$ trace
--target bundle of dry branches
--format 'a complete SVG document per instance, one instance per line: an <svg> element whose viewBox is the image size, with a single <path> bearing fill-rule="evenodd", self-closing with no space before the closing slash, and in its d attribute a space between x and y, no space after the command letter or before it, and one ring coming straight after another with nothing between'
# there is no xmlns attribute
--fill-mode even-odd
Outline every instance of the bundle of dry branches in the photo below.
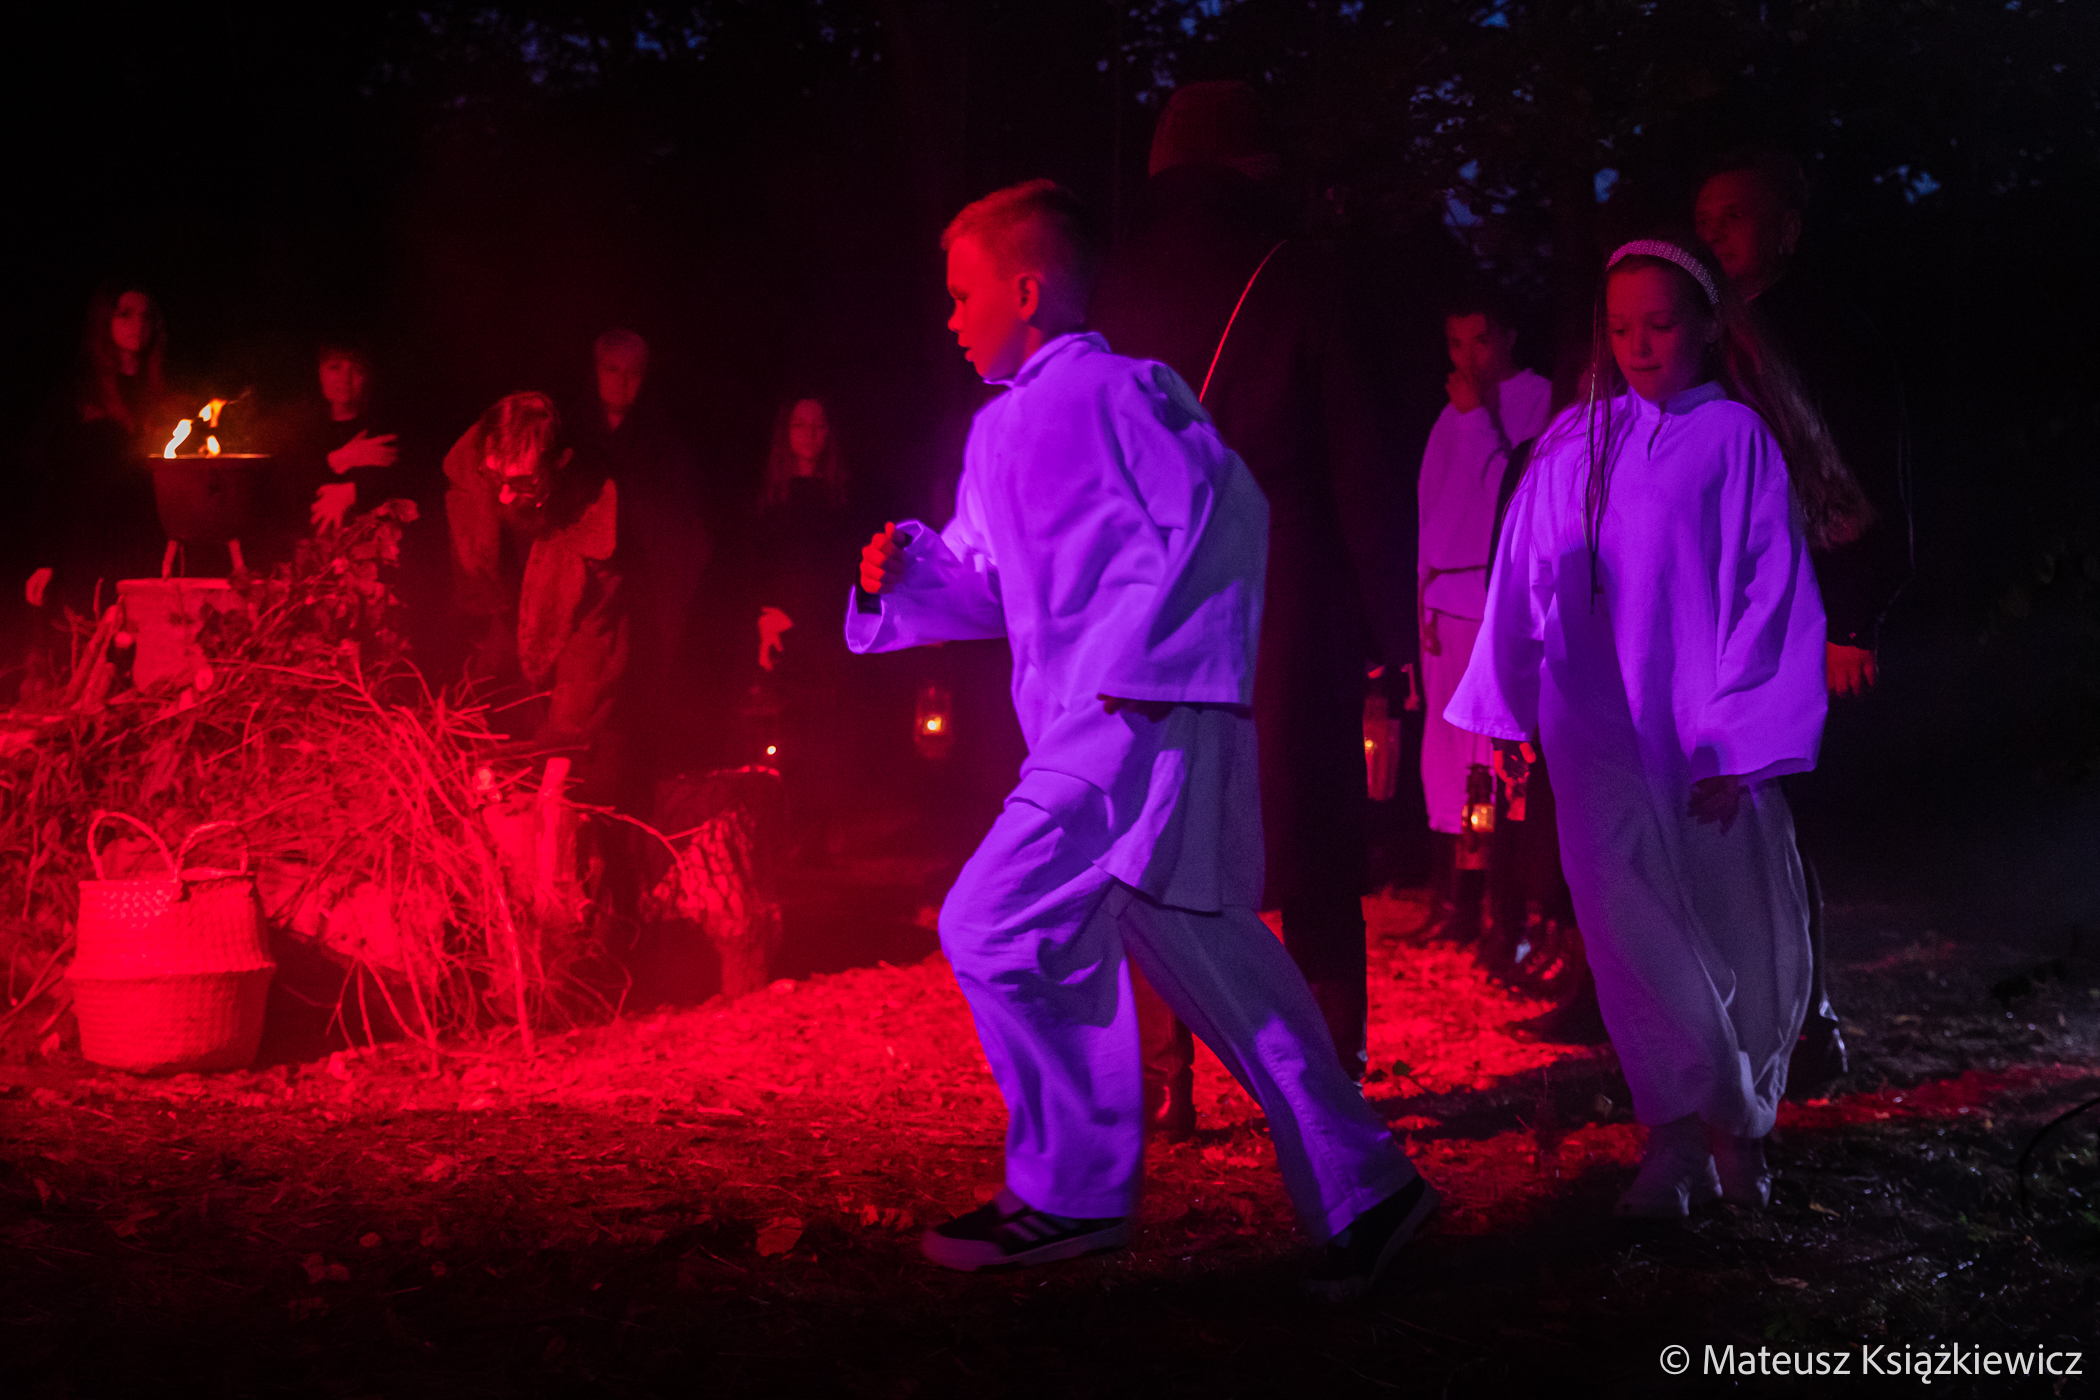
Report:
<svg viewBox="0 0 2100 1400"><path fill-rule="evenodd" d="M29 995L62 955L76 913L78 881L89 874L86 831L97 810L122 810L175 837L207 821L232 821L254 855L263 901L274 922L325 945L350 965L349 986L388 1002L394 1021L425 1043L508 1024L529 1048L534 1026L567 1016L591 994L578 974L591 949L578 919L551 918L491 837L504 826L489 816L533 803L520 791L530 766L488 727L486 709L468 696L434 693L407 659L397 626L399 602L387 583L413 504L396 501L302 547L296 560L267 579L235 579L237 605L196 618L197 668L137 689L107 675L119 636L107 617L98 625L59 710L9 715L0 725L0 955L8 958L10 1003Z"/></svg>

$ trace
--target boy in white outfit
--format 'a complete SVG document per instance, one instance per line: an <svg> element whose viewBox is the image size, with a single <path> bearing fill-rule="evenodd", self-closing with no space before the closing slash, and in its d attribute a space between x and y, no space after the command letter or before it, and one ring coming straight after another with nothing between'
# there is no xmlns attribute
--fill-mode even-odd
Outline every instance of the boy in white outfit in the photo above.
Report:
<svg viewBox="0 0 2100 1400"><path fill-rule="evenodd" d="M1322 1253L1309 1286L1326 1296L1351 1297L1373 1285L1437 1201L1339 1067L1320 1013L1295 965L1258 917L1262 855L1251 700L1267 543L1267 502L1185 384L1165 365L1114 356L1100 336L1082 333L1094 262L1077 200L1047 180L996 192L963 210L945 234L953 329L976 371L1009 391L982 409L971 428L953 521L941 533L909 520L871 539L845 625L850 648L865 653L946 640L1006 636L1014 652L1013 697L1029 751L1017 788L943 904L939 932L1009 1110L1006 1188L987 1205L927 1232L921 1246L936 1263L965 1270L1060 1260L1128 1243L1144 1144L1137 1028L1126 955L1263 1106L1293 1204Z"/></svg>

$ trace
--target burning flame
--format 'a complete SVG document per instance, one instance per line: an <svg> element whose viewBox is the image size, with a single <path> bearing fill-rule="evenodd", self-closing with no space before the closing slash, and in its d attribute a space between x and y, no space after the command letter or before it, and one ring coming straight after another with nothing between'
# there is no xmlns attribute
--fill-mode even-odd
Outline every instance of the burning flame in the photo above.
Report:
<svg viewBox="0 0 2100 1400"><path fill-rule="evenodd" d="M198 410L195 419L185 418L179 422L161 456L168 459L175 458L180 445L190 438L194 424L200 419L206 428L215 428L222 411L230 401L215 397ZM221 448L216 435L208 435L205 440L203 455L216 457L221 454Z"/></svg>

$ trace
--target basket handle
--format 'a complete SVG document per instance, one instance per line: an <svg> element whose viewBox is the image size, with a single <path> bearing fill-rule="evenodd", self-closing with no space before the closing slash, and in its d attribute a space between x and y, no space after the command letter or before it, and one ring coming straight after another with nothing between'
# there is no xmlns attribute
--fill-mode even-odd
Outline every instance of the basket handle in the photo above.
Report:
<svg viewBox="0 0 2100 1400"><path fill-rule="evenodd" d="M171 876L179 878L179 863L155 830L138 819L120 811L97 810L91 823L87 842L90 858L98 880L106 879L102 861L102 852L95 842L102 823L113 818L127 822L145 833L162 856Z"/></svg>
<svg viewBox="0 0 2100 1400"><path fill-rule="evenodd" d="M178 850L173 867L179 879L192 847L207 833L222 829L232 830L241 836L242 857L237 873L246 874L249 869L251 851L245 834L239 832L239 824L232 821L222 820L202 824L192 829Z"/></svg>

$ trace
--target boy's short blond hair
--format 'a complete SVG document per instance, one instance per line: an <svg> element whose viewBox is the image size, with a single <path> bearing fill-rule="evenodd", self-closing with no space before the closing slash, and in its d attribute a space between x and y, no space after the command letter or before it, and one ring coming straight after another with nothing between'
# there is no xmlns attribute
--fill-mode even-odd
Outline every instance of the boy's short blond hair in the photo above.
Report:
<svg viewBox="0 0 2100 1400"><path fill-rule="evenodd" d="M1004 276L1033 271L1055 286L1053 292L1082 313L1091 294L1100 259L1093 223L1083 203L1069 190L1048 179L1036 179L997 190L964 207L942 233L941 247L945 252L964 236L974 239Z"/></svg>

